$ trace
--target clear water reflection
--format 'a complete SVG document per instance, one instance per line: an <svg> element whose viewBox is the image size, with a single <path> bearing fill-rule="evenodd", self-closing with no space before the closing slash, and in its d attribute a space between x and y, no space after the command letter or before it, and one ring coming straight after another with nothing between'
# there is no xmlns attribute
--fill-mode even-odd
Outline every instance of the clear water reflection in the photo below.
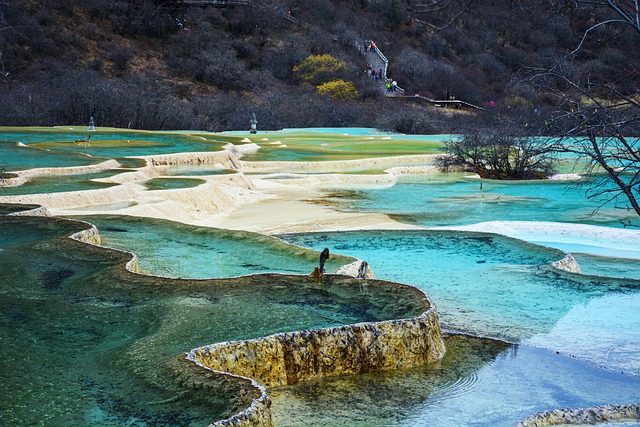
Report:
<svg viewBox="0 0 640 427"><path fill-rule="evenodd" d="M289 240L319 251L324 248L369 260L378 277L418 285L435 299L446 327L518 341L520 346L459 336L449 338L450 352L439 366L385 374L334 378L274 391L274 411L277 425L369 426L373 425L504 426L539 410L638 401L640 367L639 270L636 261L580 255L578 259L588 274L630 278L582 277L550 270L548 263L559 258L559 252L493 236L462 233L364 232L285 236ZM212 290L210 281L179 281L156 278L151 282L113 267L123 255L59 239L78 227L56 220L33 220L27 231L10 219L0 218L0 339L5 357L0 375L0 423L4 425L172 425L204 425L242 408L225 389L202 395L176 381L175 356L186 349L214 341L262 336L275 331L354 322L363 315L348 298L310 293L292 294L285 284L269 276L253 276ZM394 187L334 192L323 201L344 210L385 212L403 222L428 226L469 224L491 220L555 221L620 227L639 226L638 218L618 209L601 209L563 182L482 182L454 174L443 176L402 177ZM170 276L198 278L232 276L267 271L308 273L317 262L317 252L293 247L273 239L149 220L95 217L107 244L138 252L144 271ZM216 151L229 142L248 143L247 132L212 134L204 132L155 133L105 129L93 134L90 147L74 142L87 134L85 128L32 130L0 128L1 159L6 170L86 165L116 157L126 168L142 167L142 160L128 157L194 151ZM251 139L261 148L247 160L331 160L438 152L445 137L391 135L367 129L312 129L265 133ZM22 188L25 193L57 190L54 180L45 180L42 187ZM166 174L205 175L219 172L182 169ZM14 210L0 207L0 214Z"/></svg>
<svg viewBox="0 0 640 427"><path fill-rule="evenodd" d="M509 345L495 341L456 335L446 338L447 353L441 363L410 370L326 379L274 390L272 394L275 423L280 426L332 426L353 427L376 426L432 426L447 427L466 426L489 427L512 427L522 418L536 412L553 408L585 407L614 402L634 401L640 398L640 379L607 372L586 363L560 356L548 351L521 345Z"/></svg>
<svg viewBox="0 0 640 427"><path fill-rule="evenodd" d="M187 281L142 276L123 270L129 255L76 242L64 237L87 226L80 223L40 217L1 217L0 224L0 344L4 352L0 375L0 426L69 426L203 426L244 409L247 403L239 404L240 391L230 392L211 383L203 393L207 378L195 382L178 380L185 377L184 368L175 358L183 352L207 343L265 336L277 332L416 316L422 310L422 298L399 298L395 304L378 295L378 287L372 285L366 293L359 292L353 279L344 278L326 279L319 287L307 276L266 275L235 279Z"/></svg>

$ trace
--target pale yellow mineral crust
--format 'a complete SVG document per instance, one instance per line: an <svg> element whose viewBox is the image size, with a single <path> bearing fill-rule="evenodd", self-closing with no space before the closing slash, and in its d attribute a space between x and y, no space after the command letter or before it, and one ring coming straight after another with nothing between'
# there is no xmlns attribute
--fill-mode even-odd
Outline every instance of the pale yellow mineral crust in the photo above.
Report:
<svg viewBox="0 0 640 427"><path fill-rule="evenodd" d="M271 387L295 384L301 381L336 375L384 371L417 366L434 362L442 358L445 352L437 309L425 295L425 312L415 318L362 323L337 327L282 333L256 339L217 343L197 348L186 354L188 359L209 370L222 374L247 378L256 382L255 387ZM267 419L271 420L270 409L268 415L264 413L269 407L268 403L254 401L250 408L228 420L222 421L213 425L264 426ZM366 286L377 286L374 282Z"/></svg>

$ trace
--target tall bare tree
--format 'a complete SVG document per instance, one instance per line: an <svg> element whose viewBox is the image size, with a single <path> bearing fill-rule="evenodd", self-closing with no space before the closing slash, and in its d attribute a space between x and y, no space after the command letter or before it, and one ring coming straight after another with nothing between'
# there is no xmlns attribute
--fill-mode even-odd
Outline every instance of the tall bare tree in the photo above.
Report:
<svg viewBox="0 0 640 427"><path fill-rule="evenodd" d="M584 178L582 186L586 196L617 207L632 210L640 217L640 64L635 57L625 58L625 63L620 64L615 78L605 78L597 73L578 72L574 63L587 48L590 55L597 54L599 48L607 43L615 43L617 37L633 32L640 44L640 17L638 0L565 0L561 5L571 11L584 11L586 7L597 20L584 31L576 48L567 54L550 68L530 68L527 80L557 96L557 110L546 123L545 131L550 134L561 136L564 143L564 150L574 156L581 167Z"/></svg>

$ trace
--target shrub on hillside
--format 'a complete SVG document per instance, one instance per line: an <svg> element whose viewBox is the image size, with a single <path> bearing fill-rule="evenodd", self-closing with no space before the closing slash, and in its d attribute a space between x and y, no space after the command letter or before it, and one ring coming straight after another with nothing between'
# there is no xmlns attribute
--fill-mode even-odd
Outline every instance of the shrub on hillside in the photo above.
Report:
<svg viewBox="0 0 640 427"><path fill-rule="evenodd" d="M313 55L308 57L300 64L294 67L293 71L295 75L302 83L318 86L324 83L342 78L347 73L348 69L346 63L338 60L329 54Z"/></svg>
<svg viewBox="0 0 640 427"><path fill-rule="evenodd" d="M318 94L328 96L336 100L344 101L347 100L354 100L358 98L358 92L352 82L347 82L343 80L334 80L336 81L331 81L318 86L317 91Z"/></svg>

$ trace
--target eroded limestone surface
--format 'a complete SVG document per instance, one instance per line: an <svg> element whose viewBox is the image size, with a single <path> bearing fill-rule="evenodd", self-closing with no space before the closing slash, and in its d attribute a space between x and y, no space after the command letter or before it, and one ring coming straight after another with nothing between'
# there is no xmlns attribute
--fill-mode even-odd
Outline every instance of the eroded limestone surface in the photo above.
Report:
<svg viewBox="0 0 640 427"><path fill-rule="evenodd" d="M334 375L362 373L397 369L416 366L437 361L444 356L445 350L437 311L429 300L425 298L425 312L416 318L363 323L337 327L276 334L258 339L218 343L194 349L186 355L188 359L209 370L223 374L242 377L257 382L255 386L260 389L262 384L270 387L294 384L301 381ZM270 405L263 400L257 399L246 410L230 419L218 422L214 426L271 426L270 410L266 415L265 410Z"/></svg>
<svg viewBox="0 0 640 427"><path fill-rule="evenodd" d="M328 376L390 370L421 365L439 360L444 355L445 349L442 339L438 315L435 308L431 308L417 318L365 323L329 328L277 334L258 339L218 343L192 350L187 357L208 368L251 378L269 387L295 384L301 381Z"/></svg>
<svg viewBox="0 0 640 427"><path fill-rule="evenodd" d="M582 271L579 265L573 256L568 252L565 257L561 260L553 262L552 265L556 268L573 273L577 273L582 274Z"/></svg>
<svg viewBox="0 0 640 427"><path fill-rule="evenodd" d="M516 427L540 427L560 425L593 424L622 421L640 420L640 404L628 404L626 405L607 405L598 407L581 409L562 409L543 412L526 418L519 423Z"/></svg>

